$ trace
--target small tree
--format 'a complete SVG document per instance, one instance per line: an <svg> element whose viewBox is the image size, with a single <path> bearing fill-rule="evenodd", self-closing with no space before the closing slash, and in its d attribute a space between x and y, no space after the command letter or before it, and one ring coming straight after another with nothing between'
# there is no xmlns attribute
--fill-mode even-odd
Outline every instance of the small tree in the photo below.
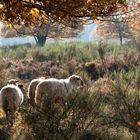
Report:
<svg viewBox="0 0 140 140"><path fill-rule="evenodd" d="M9 26L4 25L1 32L2 36L6 37L10 37L24 35L29 35L33 36L38 46L43 46L45 43L48 37L53 38L57 38L64 37L62 38L69 37L73 37L77 36L77 35L81 30L82 32L83 26L82 22L75 22L75 25L73 26L69 23L61 24L57 22L54 22L51 18L47 23L45 22L39 22L39 20L36 24L32 25L24 26L26 25L19 25L11 26L14 28L7 27Z"/></svg>
<svg viewBox="0 0 140 140"><path fill-rule="evenodd" d="M124 11L123 10L118 13L119 12L114 13L114 16L107 17L102 20L102 22L97 22L97 34L98 34L103 37L107 39L114 38L119 38L121 46L123 43L123 38L131 40L134 43L136 43L137 40L139 40L139 32L140 14L139 10L140 8L138 4L133 0L132 1L132 3L128 5L128 9Z"/></svg>

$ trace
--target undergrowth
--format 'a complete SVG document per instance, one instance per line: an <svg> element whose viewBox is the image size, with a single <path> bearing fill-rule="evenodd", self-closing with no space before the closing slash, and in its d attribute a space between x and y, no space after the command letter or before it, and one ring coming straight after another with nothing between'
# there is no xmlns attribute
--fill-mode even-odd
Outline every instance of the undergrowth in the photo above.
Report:
<svg viewBox="0 0 140 140"><path fill-rule="evenodd" d="M35 46L29 47L24 46L12 47L14 48L6 47L0 48L0 87L4 86L9 79L16 78L24 83L25 93L24 92L25 98L24 103L18 111L15 124L10 130L6 126L6 122L4 114L0 109L0 140L41 140L95 140L139 140L140 136L140 58L140 53L137 48L132 47L126 45L122 46L113 45L102 43L98 44L94 43L59 43L55 44L47 44L46 46L39 48ZM47 98L45 104L45 110L39 110L36 108L30 110L30 107L26 99L28 85L31 79L41 76L61 78L65 78L72 74L78 74L83 78L86 85L84 89L68 97L67 100L59 102L55 102L53 98Z"/></svg>

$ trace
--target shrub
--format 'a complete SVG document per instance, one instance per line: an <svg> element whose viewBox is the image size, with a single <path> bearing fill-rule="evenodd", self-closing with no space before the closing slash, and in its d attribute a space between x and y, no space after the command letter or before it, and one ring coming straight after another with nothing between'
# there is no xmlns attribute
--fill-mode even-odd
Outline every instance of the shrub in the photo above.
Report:
<svg viewBox="0 0 140 140"><path fill-rule="evenodd" d="M47 60L48 58L48 57L45 53L40 51L41 50L34 50L32 54L33 60L36 61L42 62Z"/></svg>
<svg viewBox="0 0 140 140"><path fill-rule="evenodd" d="M116 73L114 78L115 82L112 83L112 92L106 95L107 101L107 107L110 109L107 109L104 115L104 121L108 124L112 124L112 126L119 127L123 127L127 129L131 132L138 138L140 133L140 124L139 126L140 118L140 97L139 86L140 86L138 81L139 77L140 71L139 67L135 69L132 69L129 73L125 73L124 71Z"/></svg>
<svg viewBox="0 0 140 140"><path fill-rule="evenodd" d="M45 110L32 112L32 113L25 116L26 122L30 125L33 130L34 134L36 140L39 140L40 138L49 140L56 139L63 139L61 140L68 139L66 140L78 139L85 131L89 129L93 126L94 122L98 116L100 108L100 104L102 99L97 96L94 95L94 100L91 99L89 93L87 92L83 92L81 93L76 93L73 95L69 96L67 100L65 101L56 102L53 98L47 98L44 104L45 108Z"/></svg>

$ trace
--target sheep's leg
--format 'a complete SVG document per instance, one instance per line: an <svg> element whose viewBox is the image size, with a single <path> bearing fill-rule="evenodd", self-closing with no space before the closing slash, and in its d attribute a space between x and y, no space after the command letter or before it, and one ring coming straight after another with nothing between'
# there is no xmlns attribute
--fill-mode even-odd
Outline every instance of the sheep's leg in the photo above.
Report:
<svg viewBox="0 0 140 140"><path fill-rule="evenodd" d="M29 110L28 110L30 114L32 111L32 107L30 98L27 98L27 102L29 106Z"/></svg>
<svg viewBox="0 0 140 140"><path fill-rule="evenodd" d="M33 110L35 108L36 104L35 103L35 99L33 99L31 100L30 98L30 110Z"/></svg>
<svg viewBox="0 0 140 140"><path fill-rule="evenodd" d="M9 112L8 111L7 120L7 125L10 127L12 127L15 119L15 116L11 114L13 113Z"/></svg>
<svg viewBox="0 0 140 140"><path fill-rule="evenodd" d="M9 112L9 120L10 126L14 126L13 125L15 121L15 114L16 110L12 110L10 111Z"/></svg>
<svg viewBox="0 0 140 140"><path fill-rule="evenodd" d="M32 111L32 107L30 103L29 108L29 113L33 112Z"/></svg>
<svg viewBox="0 0 140 140"><path fill-rule="evenodd" d="M11 116L10 119L10 126L13 126L13 120Z"/></svg>
<svg viewBox="0 0 140 140"><path fill-rule="evenodd" d="M15 114L11 114L11 125L12 127L15 121Z"/></svg>
<svg viewBox="0 0 140 140"><path fill-rule="evenodd" d="M31 113L33 108L31 101L31 99L28 99L29 107L29 113Z"/></svg>
<svg viewBox="0 0 140 140"><path fill-rule="evenodd" d="M6 118L7 124L9 127L10 121L10 112L8 111L4 112L6 113Z"/></svg>

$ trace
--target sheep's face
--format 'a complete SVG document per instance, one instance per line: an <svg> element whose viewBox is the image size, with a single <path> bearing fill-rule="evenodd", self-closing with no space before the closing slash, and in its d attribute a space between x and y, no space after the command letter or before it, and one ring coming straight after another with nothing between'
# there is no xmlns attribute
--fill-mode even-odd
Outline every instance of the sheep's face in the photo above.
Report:
<svg viewBox="0 0 140 140"><path fill-rule="evenodd" d="M70 83L72 83L72 85L79 87L80 87L84 85L84 83L81 77L77 75L73 75L69 77Z"/></svg>

